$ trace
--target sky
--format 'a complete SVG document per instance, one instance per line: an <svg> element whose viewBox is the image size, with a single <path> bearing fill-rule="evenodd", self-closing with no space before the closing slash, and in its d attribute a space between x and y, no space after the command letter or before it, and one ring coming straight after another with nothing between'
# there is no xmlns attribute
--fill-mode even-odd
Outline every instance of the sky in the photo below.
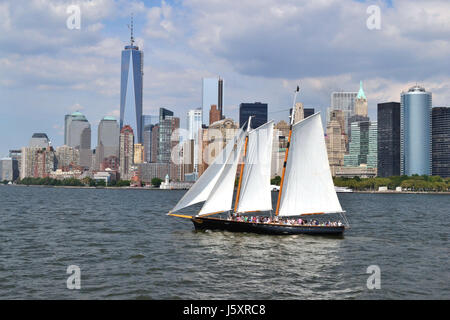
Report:
<svg viewBox="0 0 450 320"><path fill-rule="evenodd" d="M0 5L0 156L6 156L9 149L17 149L27 145L34 132L46 132L55 147L64 143L64 115L77 110L85 114L92 126L92 147L96 146L98 122L106 115L119 116L120 90L120 54L130 37L128 26L132 12L134 16L134 33L137 45L144 51L144 114L157 114L160 107L168 108L181 118L181 125L186 126L187 110L202 107L202 78L221 76L224 80L224 114L237 120L239 103L256 101L269 103L269 119L287 119L295 88L299 83L301 90L297 100L321 112L324 118L333 91L358 91L361 79L369 104L369 116L375 121L377 102L400 101L400 93L417 83L433 93L433 106L449 106L450 100L450 0L391 0L387 1L321 0L308 1L298 0L179 0L165 1L85 0L81 1L31 0L1 0ZM80 7L80 29L69 29L67 7L74 4ZM373 11L368 10L369 6L378 6L380 15L379 28L368 28L368 20L373 22Z"/></svg>

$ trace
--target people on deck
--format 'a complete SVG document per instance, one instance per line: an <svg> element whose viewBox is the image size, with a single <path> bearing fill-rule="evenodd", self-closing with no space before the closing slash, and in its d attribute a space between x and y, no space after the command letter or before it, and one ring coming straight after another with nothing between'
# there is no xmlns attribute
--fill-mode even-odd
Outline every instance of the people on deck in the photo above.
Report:
<svg viewBox="0 0 450 320"><path fill-rule="evenodd" d="M326 227L342 226L343 224L340 220L336 222L337 221L326 221L320 222L316 219L309 220L300 218L297 219L281 218L277 216L273 217L265 216L242 216L238 213L232 213L228 216L228 220L238 221L239 222L255 223L274 224L289 225L312 226L328 226Z"/></svg>

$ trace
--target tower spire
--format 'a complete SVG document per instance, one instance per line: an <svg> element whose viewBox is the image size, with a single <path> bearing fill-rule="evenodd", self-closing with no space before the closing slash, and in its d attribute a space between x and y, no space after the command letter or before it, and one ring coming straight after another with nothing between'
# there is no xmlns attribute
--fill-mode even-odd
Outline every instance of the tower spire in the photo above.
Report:
<svg viewBox="0 0 450 320"><path fill-rule="evenodd" d="M134 44L133 28L133 12L131 15L131 23L130 28L131 36L130 38L131 46L135 45Z"/></svg>

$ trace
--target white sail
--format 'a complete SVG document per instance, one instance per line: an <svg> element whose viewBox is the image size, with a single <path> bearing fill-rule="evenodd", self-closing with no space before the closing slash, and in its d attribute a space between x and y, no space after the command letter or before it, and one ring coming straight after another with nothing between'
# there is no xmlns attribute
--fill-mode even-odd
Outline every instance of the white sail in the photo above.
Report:
<svg viewBox="0 0 450 320"><path fill-rule="evenodd" d="M235 183L236 172L240 154L243 144L243 140L241 137L237 142L228 158L224 168L220 175L209 196L202 208L198 214L199 216L207 214L223 212L226 211L231 210L232 201Z"/></svg>
<svg viewBox="0 0 450 320"><path fill-rule="evenodd" d="M320 114L316 113L302 121L295 124L293 126L286 170L283 183L279 213L279 216L290 216L315 213L324 213L343 212L336 194L330 170Z"/></svg>
<svg viewBox="0 0 450 320"><path fill-rule="evenodd" d="M271 121L248 133L247 154L245 160L237 212L262 211L268 211L272 210L271 192L270 183L271 166L273 133L274 123Z"/></svg>
<svg viewBox="0 0 450 320"><path fill-rule="evenodd" d="M243 139L244 135L244 131L240 129L232 140L222 150L213 162L185 194L177 204L170 212L174 212L197 203L207 200L212 190L224 169L227 161L234 147L235 142Z"/></svg>

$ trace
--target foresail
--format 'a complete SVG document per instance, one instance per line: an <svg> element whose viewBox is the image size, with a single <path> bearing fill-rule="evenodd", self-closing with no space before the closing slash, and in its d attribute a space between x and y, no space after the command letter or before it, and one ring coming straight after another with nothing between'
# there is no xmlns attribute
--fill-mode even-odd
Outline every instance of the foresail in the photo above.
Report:
<svg viewBox="0 0 450 320"><path fill-rule="evenodd" d="M317 113L293 125L291 139L281 197L279 216L291 216L305 214L322 213L343 212L336 194L330 170L320 114Z"/></svg>
<svg viewBox="0 0 450 320"><path fill-rule="evenodd" d="M268 211L272 210L272 206L270 182L272 151L273 131L274 123L271 121L249 132L249 137L247 147L247 155L245 160L238 205L237 212L264 211Z"/></svg>
<svg viewBox="0 0 450 320"><path fill-rule="evenodd" d="M237 142L228 158L224 168L211 191L208 198L199 213L199 216L207 214L217 213L231 210L237 167L244 139L240 138Z"/></svg>
<svg viewBox="0 0 450 320"><path fill-rule="evenodd" d="M234 147L235 142L243 140L244 132L241 128L232 140L222 150L213 162L185 194L177 204L170 212L174 212L197 203L202 202L207 200L212 190L219 178L225 167L226 162L230 155Z"/></svg>

